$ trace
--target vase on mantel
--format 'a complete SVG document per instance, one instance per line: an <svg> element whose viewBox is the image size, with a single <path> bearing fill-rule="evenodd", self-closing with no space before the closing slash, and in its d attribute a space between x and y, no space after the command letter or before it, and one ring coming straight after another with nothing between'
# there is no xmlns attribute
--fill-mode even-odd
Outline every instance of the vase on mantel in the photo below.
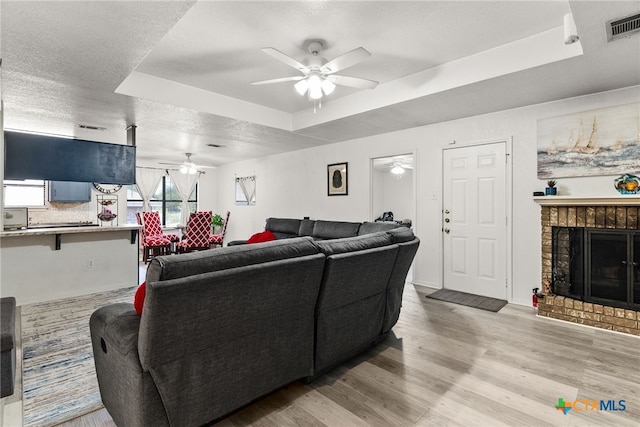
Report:
<svg viewBox="0 0 640 427"><path fill-rule="evenodd" d="M555 180L551 180L547 181L547 183L548 186L545 188L545 195L549 196L550 195L557 195L557 188L555 187L556 183L556 181Z"/></svg>
<svg viewBox="0 0 640 427"><path fill-rule="evenodd" d="M640 190L640 178L634 175L630 174L625 174L614 180L614 184L619 193L623 195L636 195Z"/></svg>

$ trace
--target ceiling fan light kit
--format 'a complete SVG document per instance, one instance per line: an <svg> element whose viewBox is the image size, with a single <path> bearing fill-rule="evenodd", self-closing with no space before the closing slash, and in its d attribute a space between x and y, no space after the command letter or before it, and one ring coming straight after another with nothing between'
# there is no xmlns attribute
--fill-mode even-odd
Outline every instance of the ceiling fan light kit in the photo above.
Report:
<svg viewBox="0 0 640 427"><path fill-rule="evenodd" d="M395 175L400 175L405 173L405 169L400 165L395 165L391 170L390 172Z"/></svg>
<svg viewBox="0 0 640 427"><path fill-rule="evenodd" d="M179 169L180 172L184 174L187 174L192 175L196 173L197 173L197 169L194 164L190 163L192 164L182 164Z"/></svg>

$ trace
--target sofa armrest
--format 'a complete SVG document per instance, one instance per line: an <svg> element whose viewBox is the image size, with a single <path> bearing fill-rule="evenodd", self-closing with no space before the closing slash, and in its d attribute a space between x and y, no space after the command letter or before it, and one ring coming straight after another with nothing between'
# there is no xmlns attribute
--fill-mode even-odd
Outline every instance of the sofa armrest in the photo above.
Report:
<svg viewBox="0 0 640 427"><path fill-rule="evenodd" d="M127 303L118 303L105 306L100 308L93 313L90 319L90 324L91 334L94 339L100 339L100 344L103 352L107 353L114 350L125 356L133 350L137 350L140 318L135 311L133 304Z"/></svg>
<svg viewBox="0 0 640 427"><path fill-rule="evenodd" d="M9 351L15 348L15 324L16 302L15 297L3 297L0 301L1 306L0 308L1 324L0 322L1 330L1 338L0 343L2 351Z"/></svg>
<svg viewBox="0 0 640 427"><path fill-rule="evenodd" d="M14 390L16 374L16 330L15 325L16 305L16 301L14 297L4 297L0 299L0 319L1 339L0 368L0 397L5 397L13 394Z"/></svg>

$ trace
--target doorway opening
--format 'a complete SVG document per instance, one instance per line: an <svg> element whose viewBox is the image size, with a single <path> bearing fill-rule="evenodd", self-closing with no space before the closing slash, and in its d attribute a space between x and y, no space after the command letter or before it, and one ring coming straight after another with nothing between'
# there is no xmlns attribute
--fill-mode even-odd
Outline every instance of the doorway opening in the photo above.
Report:
<svg viewBox="0 0 640 427"><path fill-rule="evenodd" d="M393 221L412 228L416 232L416 214L415 153L405 153L398 154L375 158L371 158L371 196L370 221ZM413 281L413 266L407 277L407 281Z"/></svg>
<svg viewBox="0 0 640 427"><path fill-rule="evenodd" d="M371 221L405 221L412 224L414 219L414 158L413 153L376 158L372 159L372 182Z"/></svg>

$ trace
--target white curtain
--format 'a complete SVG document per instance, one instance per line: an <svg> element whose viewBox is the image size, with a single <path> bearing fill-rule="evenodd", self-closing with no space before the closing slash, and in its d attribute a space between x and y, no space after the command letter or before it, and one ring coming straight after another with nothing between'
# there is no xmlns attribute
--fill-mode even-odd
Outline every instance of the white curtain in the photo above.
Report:
<svg viewBox="0 0 640 427"><path fill-rule="evenodd" d="M246 199L248 205L255 204L255 199L256 187L255 176L249 176L245 177L237 177L236 181L239 185Z"/></svg>
<svg viewBox="0 0 640 427"><path fill-rule="evenodd" d="M146 168L136 168L136 185L139 193L143 200L143 205L142 210L146 212L150 210L150 205L149 203L158 186L160 181L165 174L165 170Z"/></svg>
<svg viewBox="0 0 640 427"><path fill-rule="evenodd" d="M178 171L168 170L169 175L173 181L175 187L181 198L182 203L180 224L186 226L189 216L189 207L188 200L195 187L201 173L199 170L196 174L184 174Z"/></svg>

